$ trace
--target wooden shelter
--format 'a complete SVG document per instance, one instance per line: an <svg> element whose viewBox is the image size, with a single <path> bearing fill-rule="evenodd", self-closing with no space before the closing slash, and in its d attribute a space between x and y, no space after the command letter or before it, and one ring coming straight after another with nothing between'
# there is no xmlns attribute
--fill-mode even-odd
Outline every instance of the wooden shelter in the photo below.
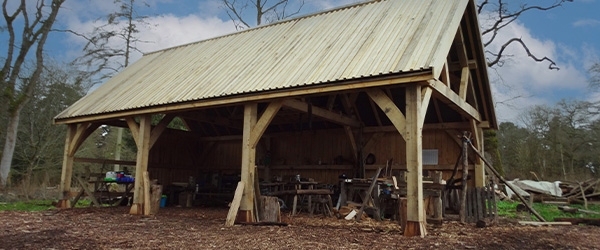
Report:
<svg viewBox="0 0 600 250"><path fill-rule="evenodd" d="M394 159L393 169L407 170L408 230L421 235L424 221L422 179L423 170L451 171L460 150L460 131L472 131L476 147L483 148L483 129L496 129L496 121L474 0L380 0L349 6L279 22L211 39L146 54L135 63L55 117L55 123L68 125L61 182L63 206L67 207L73 164L77 150L83 141L102 124L130 128L137 145L136 177L146 171L161 183L185 182L189 176L239 174L246 186L240 208L252 221L254 176L269 179L273 176L303 175L324 183L337 184L339 175L344 173L350 177L370 177L388 159ZM136 178L132 213L139 213L144 204L141 178ZM472 159L470 167L475 176L473 185L484 186L484 168L480 160ZM171 129L167 126L176 116L185 122L186 130ZM152 124L153 118L163 118L156 124ZM371 162L364 164L368 154Z"/></svg>

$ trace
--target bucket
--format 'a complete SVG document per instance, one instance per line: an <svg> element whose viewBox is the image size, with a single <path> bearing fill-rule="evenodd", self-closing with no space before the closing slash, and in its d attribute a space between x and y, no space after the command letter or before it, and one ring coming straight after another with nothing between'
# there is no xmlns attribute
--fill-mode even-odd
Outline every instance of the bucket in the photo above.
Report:
<svg viewBox="0 0 600 250"><path fill-rule="evenodd" d="M160 207L162 208L166 206L167 196L168 195L163 195L161 196Z"/></svg>

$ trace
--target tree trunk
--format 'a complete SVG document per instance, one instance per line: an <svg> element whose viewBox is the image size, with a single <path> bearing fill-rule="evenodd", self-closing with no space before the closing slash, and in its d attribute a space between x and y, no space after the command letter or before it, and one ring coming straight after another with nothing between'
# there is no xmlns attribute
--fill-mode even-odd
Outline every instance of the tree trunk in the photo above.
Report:
<svg viewBox="0 0 600 250"><path fill-rule="evenodd" d="M18 107L16 111L12 112L8 118L7 130L5 144L3 150L2 157L0 161L0 187L4 187L7 185L8 177L11 168L11 164L13 157L15 149L19 122L21 107Z"/></svg>

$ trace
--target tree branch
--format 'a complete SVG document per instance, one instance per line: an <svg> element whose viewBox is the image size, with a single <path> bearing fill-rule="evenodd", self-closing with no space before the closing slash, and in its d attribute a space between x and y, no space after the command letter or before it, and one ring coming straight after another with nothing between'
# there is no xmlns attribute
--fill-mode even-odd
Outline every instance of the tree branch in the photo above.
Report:
<svg viewBox="0 0 600 250"><path fill-rule="evenodd" d="M556 0L550 5L546 6L534 5L530 6L524 3L514 10L511 10L507 0L497 0L497 3L493 4L488 0L485 0L477 5L478 14L482 14L486 12L490 13L490 18L493 22L489 27L481 27L482 32L482 36L489 35L489 37L484 43L485 48L490 45L496 40L497 36L501 30L517 20L521 15L529 11L537 10L542 11L547 11L561 6L567 2L573 2L573 0ZM550 62L549 68L559 70L554 61L547 57L539 58L533 55L529 50L525 43L519 38L513 38L506 42L497 53L489 51L485 52L494 56L494 60L488 62L488 66L492 67L492 66L497 65L501 66L502 62L501 58L505 48L510 44L514 42L519 42L531 58L538 62L546 61Z"/></svg>
<svg viewBox="0 0 600 250"><path fill-rule="evenodd" d="M521 38L513 38L503 44L499 51L496 53L494 53L488 50L485 52L492 55L496 57L495 58L494 60L488 62L488 67L492 67L498 64L501 66L503 62L501 59L504 55L503 54L506 48L511 44L515 42L520 44L521 46L526 52L528 56L537 62L541 62L546 61L550 62L549 69L554 70L558 70L560 69L553 60L547 57L539 58L532 54L527 45L523 42Z"/></svg>

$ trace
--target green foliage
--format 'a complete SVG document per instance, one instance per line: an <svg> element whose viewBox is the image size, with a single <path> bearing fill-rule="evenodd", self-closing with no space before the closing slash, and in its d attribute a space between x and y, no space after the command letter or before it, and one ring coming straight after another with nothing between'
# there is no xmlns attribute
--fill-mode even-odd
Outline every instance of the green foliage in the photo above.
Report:
<svg viewBox="0 0 600 250"><path fill-rule="evenodd" d="M0 211L40 211L51 210L55 208L55 206L51 203L54 201L50 200L37 200L39 201L22 202L4 203L0 203Z"/></svg>
<svg viewBox="0 0 600 250"><path fill-rule="evenodd" d="M600 215L579 213L567 213L559 209L557 205L546 204L538 203L534 203L533 208L547 221L554 221L555 218L600 218ZM533 220L537 220L537 218L533 215L528 212L517 212L516 208L518 204L522 204L520 202L504 201L497 202L498 214L499 216L509 218L527 218ZM596 212L600 212L600 205L593 204L595 205L589 205L587 210L595 211ZM582 205L574 204L568 206L570 207L580 209L584 209Z"/></svg>
<svg viewBox="0 0 600 250"><path fill-rule="evenodd" d="M484 133L484 142L485 152L489 154L491 157L491 161L493 165L494 169L496 169L500 175L504 176L505 175L501 157L500 156L499 146L497 134L496 130L485 130Z"/></svg>
<svg viewBox="0 0 600 250"><path fill-rule="evenodd" d="M498 134L499 149L503 165L508 179L516 178L531 179L534 173L542 180L577 180L597 177L597 169L600 164L600 120L597 115L598 106L594 103L572 100L562 100L553 107L547 106L535 106L522 115L522 121L523 125L507 122L500 124Z"/></svg>

